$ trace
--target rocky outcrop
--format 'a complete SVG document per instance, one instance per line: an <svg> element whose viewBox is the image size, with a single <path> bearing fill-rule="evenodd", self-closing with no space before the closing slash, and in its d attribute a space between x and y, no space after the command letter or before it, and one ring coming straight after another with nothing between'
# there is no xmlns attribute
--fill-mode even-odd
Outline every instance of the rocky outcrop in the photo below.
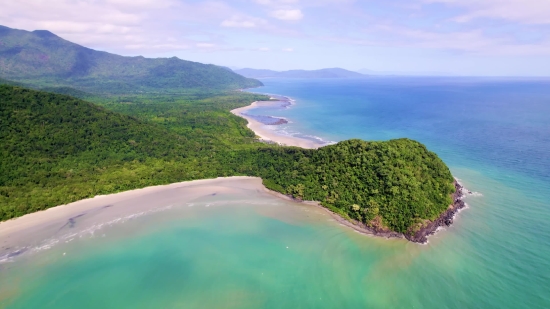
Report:
<svg viewBox="0 0 550 309"><path fill-rule="evenodd" d="M463 192L464 188L455 180L454 185L456 189L452 196L453 204L435 220L428 223L414 233L409 233L405 234L389 230L388 228L379 227L375 224L367 225L365 223L349 218L345 218L323 206L320 203L312 201L304 201L291 195L280 195L296 202L303 202L320 207L330 213L336 221L357 231L364 234L388 238L405 238L412 242L424 244L428 242L428 236L435 234L439 227L449 226L453 224L455 215L466 205L462 199L464 196Z"/></svg>
<svg viewBox="0 0 550 309"><path fill-rule="evenodd" d="M417 231L413 233L404 235L406 239L413 242L422 243L427 243L427 237L435 233L439 227L449 226L453 224L455 215L458 211L466 206L463 200L463 187L456 180L454 184L456 189L452 197L453 199L453 203L440 217L421 228Z"/></svg>

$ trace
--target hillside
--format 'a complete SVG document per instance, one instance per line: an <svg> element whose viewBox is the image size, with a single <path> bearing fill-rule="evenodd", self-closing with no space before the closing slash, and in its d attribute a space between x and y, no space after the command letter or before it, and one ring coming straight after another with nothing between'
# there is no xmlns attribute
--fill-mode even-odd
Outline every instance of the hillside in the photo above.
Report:
<svg viewBox="0 0 550 309"><path fill-rule="evenodd" d="M92 196L187 180L237 175L260 176L267 187L299 199L317 200L334 211L370 226L402 233L413 233L418 227L436 219L451 203L451 194L454 190L452 177L449 170L439 158L418 142L402 139L385 142L346 141L315 150L264 144L255 141L253 132L247 129L245 120L231 114L229 110L266 97L244 93L157 104L165 98L154 98L123 104L113 102L105 105L118 113L72 97L11 86L0 86L0 221Z"/></svg>
<svg viewBox="0 0 550 309"><path fill-rule="evenodd" d="M230 138L243 144L253 139L253 133L246 131L241 118L220 119L199 106L210 101L194 101L190 104L180 106L199 109L187 118L188 129L177 132L152 122L110 111L96 105L68 96L3 85L0 89L0 220L6 219L99 194L111 193L145 186L185 180L213 177L226 172L216 170L216 161L209 157L210 153L229 148L223 141ZM238 93L230 99L233 105L245 105L264 96ZM227 173L234 173L229 165ZM171 104L153 104L167 107Z"/></svg>
<svg viewBox="0 0 550 309"><path fill-rule="evenodd" d="M279 71L260 69L255 69L245 68L241 69L235 70L235 72L246 77L253 78L268 78L272 77L285 78L360 78L365 77L365 75L358 73L339 68L331 68L316 70L299 70Z"/></svg>
<svg viewBox="0 0 550 309"><path fill-rule="evenodd" d="M142 57L126 57L87 48L65 40L46 30L26 31L0 26L0 78L23 82L36 87L48 87L69 86L83 91L97 93L128 93L140 91L178 90L187 89L236 89L260 86L261 82L243 77L223 67L182 60L175 57L150 59Z"/></svg>

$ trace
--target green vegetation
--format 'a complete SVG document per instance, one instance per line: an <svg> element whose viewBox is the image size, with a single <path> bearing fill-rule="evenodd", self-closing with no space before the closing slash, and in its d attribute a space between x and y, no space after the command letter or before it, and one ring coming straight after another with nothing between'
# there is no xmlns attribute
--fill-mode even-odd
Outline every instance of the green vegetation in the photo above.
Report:
<svg viewBox="0 0 550 309"><path fill-rule="evenodd" d="M299 199L320 201L322 205L342 215L379 228L388 228L394 231L404 233L417 224L421 224L426 220L435 220L451 203L450 193L454 193L453 178L445 164L432 152L428 151L422 144L408 139L399 139L386 142L367 142L359 140L349 140L315 150L299 150L285 148L262 150L263 162L267 168L259 171L267 187L291 195ZM269 165L270 158L280 158L276 165ZM289 156L289 152L295 153Z"/></svg>
<svg viewBox="0 0 550 309"><path fill-rule="evenodd" d="M209 90L213 89L222 90L255 87L261 85L259 81L241 76L224 67L182 60L175 57L150 59L142 57L125 57L105 52L96 51L67 41L48 31L40 30L31 32L0 26L0 76L23 83L34 88L53 87L71 87L85 92L97 94L111 93L135 93L167 91L179 92L183 89Z"/></svg>
<svg viewBox="0 0 550 309"><path fill-rule="evenodd" d="M5 220L43 209L97 195L187 180L237 175L260 176L267 187L299 199L318 200L325 206L343 215L370 224L400 232L408 232L417 225L434 219L451 204L450 195L454 190L452 177L444 162L418 142L402 139L383 142L346 141L314 150L263 144L256 141L253 132L246 128L246 120L230 114L230 110L268 97L240 92L209 92L191 91L177 95L172 93L98 97L89 98L100 106L68 96L9 86L0 86L0 220Z"/></svg>

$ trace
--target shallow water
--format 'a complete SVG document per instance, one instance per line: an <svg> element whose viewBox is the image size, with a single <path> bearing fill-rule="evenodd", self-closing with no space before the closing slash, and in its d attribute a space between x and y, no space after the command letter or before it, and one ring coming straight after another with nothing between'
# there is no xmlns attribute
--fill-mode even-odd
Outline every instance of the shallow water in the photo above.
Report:
<svg viewBox="0 0 550 309"><path fill-rule="evenodd" d="M414 291L413 287L397 291L404 307L409 298L418 299L423 307L446 307L543 308L550 307L550 245L550 138L550 79L434 78L408 78L387 77L358 80L265 80L260 92L285 94L298 102L289 109L270 111L270 115L287 117L292 123L275 128L283 133L316 136L326 141L353 138L376 140L406 137L421 141L438 154L450 167L452 171L470 190L482 193L466 198L470 208L462 213L450 232L431 239L430 253L431 263L414 265L420 276L426 279L424 287L431 286L430 291ZM454 276L446 278L444 267L456 267ZM405 280L407 285L416 286L421 282L416 278L411 281ZM248 112L260 114L266 112L257 109Z"/></svg>
<svg viewBox="0 0 550 309"><path fill-rule="evenodd" d="M190 203L178 203L177 197L150 199L151 208L163 210L129 218L122 223L105 225L95 232L32 254L24 254L0 265L0 307L15 308L157 308L285 308L549 308L550 303L550 230L547 223L550 218L550 160L546 153L550 148L550 83L546 80L445 79L420 78L374 78L365 80L264 80L266 86L255 91L285 95L297 101L288 109L267 108L248 111L260 115L284 117L291 122L276 128L329 141L356 138L380 140L401 137L417 139L439 154L468 189L478 193L465 197L469 207L460 213L454 225L431 237L428 245L419 245L400 240L388 240L364 236L338 224L322 211L311 206L294 204L253 190L204 196Z"/></svg>

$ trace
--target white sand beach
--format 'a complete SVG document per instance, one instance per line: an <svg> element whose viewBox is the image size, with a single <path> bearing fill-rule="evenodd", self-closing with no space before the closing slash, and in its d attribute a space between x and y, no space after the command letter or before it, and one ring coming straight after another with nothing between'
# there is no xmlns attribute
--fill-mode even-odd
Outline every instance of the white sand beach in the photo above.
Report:
<svg viewBox="0 0 550 309"><path fill-rule="evenodd" d="M263 102L253 102L252 104L244 107L235 109L231 111L234 114L247 120L248 122L248 128L254 131L256 135L260 137L260 139L267 141L271 141L277 143L281 145L291 146L295 146L308 149L314 149L318 148L322 145L313 141L301 138L278 134L277 132L268 128L269 126L262 123L243 114L248 110L256 107ZM268 104L271 102L264 102Z"/></svg>
<svg viewBox="0 0 550 309"><path fill-rule="evenodd" d="M150 187L95 197L51 208L0 223L0 264L29 250L32 251L38 248L45 248L60 242L81 237L77 235L92 235L105 226L116 223L123 223L136 217L168 209L175 203L179 205L186 204L190 207L201 200L218 196L223 200L230 196L257 197L267 198L272 197L301 205L303 207L311 207L329 215L337 222L363 234L372 234L372 232L349 222L315 202L308 201L298 202L287 196L267 189L262 183L262 179L257 177L236 176L230 177L190 181Z"/></svg>
<svg viewBox="0 0 550 309"><path fill-rule="evenodd" d="M263 186L261 178L240 176L222 178L200 180L176 183L165 185L149 187L107 195L99 196L51 208L0 223L0 257L10 249L34 246L48 237L52 238L56 236L61 229L71 228L75 225L79 230L90 228L99 222L103 223L157 211L174 203L192 203L194 200L213 195L226 194L241 194L246 197L247 192L258 192L263 195L268 196L272 194Z"/></svg>

